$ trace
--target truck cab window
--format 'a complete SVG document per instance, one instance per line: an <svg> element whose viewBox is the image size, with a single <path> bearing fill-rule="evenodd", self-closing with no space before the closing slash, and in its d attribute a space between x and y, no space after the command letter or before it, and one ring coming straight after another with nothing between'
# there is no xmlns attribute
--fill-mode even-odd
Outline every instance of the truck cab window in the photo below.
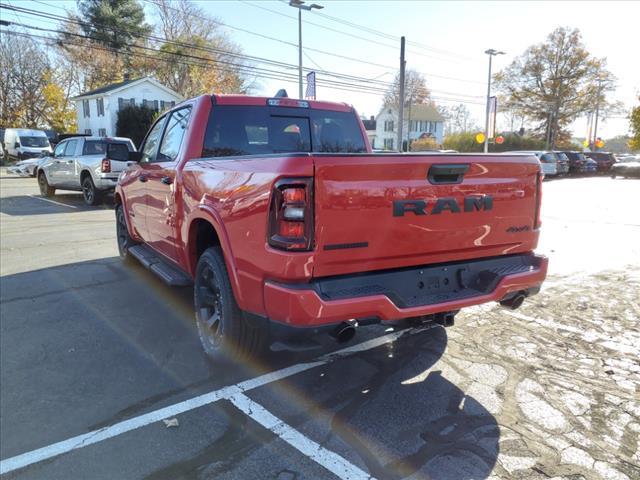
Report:
<svg viewBox="0 0 640 480"><path fill-rule="evenodd" d="M141 162L151 162L155 161L156 154L158 145L163 127L165 123L165 118L163 117L155 124L147 136L142 149Z"/></svg>
<svg viewBox="0 0 640 480"><path fill-rule="evenodd" d="M176 159L180 149L188 123L191 111L191 107L186 107L172 112L167 124L157 157L155 161L158 162L172 161Z"/></svg>
<svg viewBox="0 0 640 480"><path fill-rule="evenodd" d="M54 151L54 157L60 157L64 155L65 148L67 147L68 143L69 142L60 142L56 147Z"/></svg>
<svg viewBox="0 0 640 480"><path fill-rule="evenodd" d="M357 119L353 112L345 112L283 107L235 106L215 106L211 113L206 132L202 157L218 157L306 152L361 153L366 151L364 137Z"/></svg>

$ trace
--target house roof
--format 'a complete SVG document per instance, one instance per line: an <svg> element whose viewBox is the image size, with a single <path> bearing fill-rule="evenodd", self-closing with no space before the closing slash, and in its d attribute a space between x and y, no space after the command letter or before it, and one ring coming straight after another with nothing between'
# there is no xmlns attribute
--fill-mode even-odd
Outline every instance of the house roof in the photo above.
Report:
<svg viewBox="0 0 640 480"><path fill-rule="evenodd" d="M411 121L412 120L435 121L439 122L443 122L444 118L437 110L435 106L428 104L414 104L409 107L405 107L404 112L404 117L408 119L410 114Z"/></svg>
<svg viewBox="0 0 640 480"><path fill-rule="evenodd" d="M132 83L140 79L135 79L133 80L127 80L120 82L114 83L95 89L85 92L73 98L77 99L83 97L89 96L106 93L117 89Z"/></svg>
<svg viewBox="0 0 640 480"><path fill-rule="evenodd" d="M411 120L444 122L444 118L438 111L434 104L414 104L410 106L405 106L403 114L405 120L408 120L410 115ZM384 113L388 112L389 108L388 106L382 109L378 115L379 116ZM397 116L397 112L395 108L392 108L394 115Z"/></svg>
<svg viewBox="0 0 640 480"><path fill-rule="evenodd" d="M373 119L362 119L362 121L366 131L371 131L376 130L376 120L372 118Z"/></svg>
<svg viewBox="0 0 640 480"><path fill-rule="evenodd" d="M77 96L72 98L72 100L78 100L87 97L111 93L145 81L149 82L173 95L178 99L182 97L176 92L160 83L151 77L142 77L137 79L126 80L106 85L83 93Z"/></svg>

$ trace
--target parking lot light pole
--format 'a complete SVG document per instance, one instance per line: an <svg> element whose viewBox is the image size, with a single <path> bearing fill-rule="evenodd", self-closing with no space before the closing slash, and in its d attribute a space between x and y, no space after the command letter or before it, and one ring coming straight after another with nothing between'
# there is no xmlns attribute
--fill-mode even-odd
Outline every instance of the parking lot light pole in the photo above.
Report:
<svg viewBox="0 0 640 480"><path fill-rule="evenodd" d="M305 0L290 0L289 5L298 9L298 16L299 38L299 98L302 99L303 97L303 91L302 68L302 25L301 14L302 10L323 9L323 6L315 3L309 5L305 5Z"/></svg>
<svg viewBox="0 0 640 480"><path fill-rule="evenodd" d="M487 91L486 108L485 128L484 153L488 153L489 135L489 119L490 113L489 111L490 107L491 85L492 58L493 56L506 54L502 51L498 51L494 49L489 49L484 52L489 55L488 87Z"/></svg>

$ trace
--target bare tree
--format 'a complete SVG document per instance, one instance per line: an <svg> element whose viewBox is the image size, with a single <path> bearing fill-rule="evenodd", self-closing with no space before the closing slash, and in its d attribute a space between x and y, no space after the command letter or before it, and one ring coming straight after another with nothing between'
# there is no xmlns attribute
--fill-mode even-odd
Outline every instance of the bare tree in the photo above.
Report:
<svg viewBox="0 0 640 480"><path fill-rule="evenodd" d="M551 147L569 136L566 127L579 116L594 109L596 97L600 95L601 107L605 105L605 94L614 89L614 76L606 70L605 61L591 56L582 43L581 35L578 30L559 27L548 36L545 42L530 47L510 65L495 76L497 89L502 93L511 107L538 124L536 129L540 135L545 135Z"/></svg>
<svg viewBox="0 0 640 480"><path fill-rule="evenodd" d="M42 114L43 106L43 98L42 91L47 82L47 74L49 70L48 58L45 52L31 39L12 33L3 33L0 37L0 75L0 123L6 127L10 126L34 128L39 127L44 121Z"/></svg>
<svg viewBox="0 0 640 480"><path fill-rule="evenodd" d="M427 88L426 79L421 73L415 70L407 69L405 73L405 106L417 104L430 103L430 90ZM399 74L397 74L392 84L387 91L384 97L383 106L399 109Z"/></svg>
<svg viewBox="0 0 640 480"><path fill-rule="evenodd" d="M158 19L157 31L166 41L159 46L159 57L161 61L157 66L155 73L163 83L186 97L207 93L219 92L226 93L245 93L252 85L248 79L246 62L241 57L241 49L228 38L220 28L220 24L190 0L150 0L155 6Z"/></svg>

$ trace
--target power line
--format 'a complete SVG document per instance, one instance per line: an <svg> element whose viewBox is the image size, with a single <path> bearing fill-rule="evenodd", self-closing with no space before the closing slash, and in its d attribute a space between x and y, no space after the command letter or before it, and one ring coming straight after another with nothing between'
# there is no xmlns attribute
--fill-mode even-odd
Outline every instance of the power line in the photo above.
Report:
<svg viewBox="0 0 640 480"><path fill-rule="evenodd" d="M344 55L311 47L305 47L306 50L321 54L372 66L389 70L395 70L395 67ZM291 42L235 26L210 18L209 19L212 23L261 38L290 46L296 48L299 46L295 43ZM484 82L473 80L442 75L430 73L426 75L430 77L466 83L484 85ZM67 12L64 8L44 2L40 0L32 0L35 2ZM282 13L267 9L279 15L291 18L296 18ZM167 9L177 12L186 13L168 5ZM249 5L259 8L266 9L266 7L262 7L245 2ZM155 6L151 0L142 0L153 6ZM188 15L194 18L201 18L193 14L185 13ZM397 48L390 45L386 45L395 49Z"/></svg>
<svg viewBox="0 0 640 480"><path fill-rule="evenodd" d="M368 27L337 17L326 14L318 11L312 10L313 15L316 15L347 26L367 32L371 34L381 36L396 41L400 39L400 36L390 34ZM416 47L431 51L435 53L443 54L458 57L465 60L473 61L477 61L476 59L454 52L429 46L416 41L407 41L407 43Z"/></svg>
<svg viewBox="0 0 640 480"><path fill-rule="evenodd" d="M184 42L174 41L170 41L165 38L152 35L142 35L139 37L149 40L171 44L185 48L225 55L281 68L292 69L298 69L295 65L254 56L247 55L212 47L205 47ZM379 80L323 70L316 72L337 79L362 83L368 86L378 86L387 89L392 87L393 83ZM7 8L11 10L19 10L29 14L47 19L51 21L56 20L69 22L82 26L86 26L90 24L72 18L68 18L24 8L22 7L9 7L0 5L0 8ZM452 92L434 90L434 92L446 95L450 95L473 98L480 98L480 96L469 95ZM41 30L69 35L74 33L50 29L41 29ZM127 32L126 30L107 27L113 31ZM134 46L138 48L147 48L133 45L128 45L129 47ZM234 64L237 66L243 66L240 64ZM28 28L32 26L23 25Z"/></svg>
<svg viewBox="0 0 640 480"><path fill-rule="evenodd" d="M349 33L307 20L305 23L311 25L343 35L381 46L387 47L397 51L398 47L397 45L392 45L375 40L370 39L357 35ZM255 8L256 8L273 13L277 15L296 20L296 17L265 7L261 5L254 4L245 0L238 0ZM439 60L449 61L457 63L457 60L451 60L451 59L435 57L425 53L410 51L411 54Z"/></svg>
<svg viewBox="0 0 640 480"><path fill-rule="evenodd" d="M173 59L170 60L166 58L148 55L140 52L126 52L122 49L109 48L96 45L90 45L74 43L70 41L65 41L68 45L94 49L100 51L105 51L113 53L127 53L133 57L142 58L154 61L159 61L171 64L177 63L179 64L203 67L209 65L215 65L220 71L227 72L238 72L228 67L220 67L215 60L203 58L203 62L183 59L184 54L175 54ZM365 87L353 84L343 83L337 83L321 79L317 79L318 85L323 87L341 91L354 92L379 96L385 92L383 89L371 87ZM270 73L267 71L253 72L251 67L244 67L244 73L256 75L254 77L295 83L297 80L296 75L292 73L280 72L274 72ZM0 33L3 33L30 38L36 38L48 42L49 46L56 45L60 45L61 41L46 36L8 30L0 30ZM467 102L456 99L441 97L431 97L436 100L444 102L478 104L482 104L477 102Z"/></svg>

